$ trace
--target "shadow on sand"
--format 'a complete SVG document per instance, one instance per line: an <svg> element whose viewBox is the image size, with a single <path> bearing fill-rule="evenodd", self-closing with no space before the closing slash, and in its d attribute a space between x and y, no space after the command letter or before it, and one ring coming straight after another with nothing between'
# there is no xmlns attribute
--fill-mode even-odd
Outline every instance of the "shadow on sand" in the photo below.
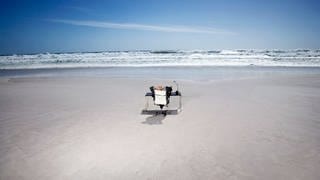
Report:
<svg viewBox="0 0 320 180"><path fill-rule="evenodd" d="M146 120L142 122L142 124L155 125L161 125L163 120L165 119L166 115L164 114L157 114L150 116L146 118Z"/></svg>

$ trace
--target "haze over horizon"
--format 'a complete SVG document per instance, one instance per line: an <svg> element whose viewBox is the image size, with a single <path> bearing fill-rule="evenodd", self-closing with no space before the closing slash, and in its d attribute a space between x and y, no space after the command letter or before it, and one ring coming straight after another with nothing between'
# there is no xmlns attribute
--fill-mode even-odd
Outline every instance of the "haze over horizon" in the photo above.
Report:
<svg viewBox="0 0 320 180"><path fill-rule="evenodd" d="M176 50L181 49L185 50L200 49L208 50L219 49L320 49L320 27L319 14L320 2L309 0L305 1L301 0L261 1L248 0L242 1L231 0L225 1L219 0L209 1L205 0L197 1L171 1L167 0L161 1L131 1L127 0L113 1L62 1L58 0L48 1L32 0L28 1L3 1L0 10L0 24L0 54L11 54L57 52L73 52L135 50Z"/></svg>

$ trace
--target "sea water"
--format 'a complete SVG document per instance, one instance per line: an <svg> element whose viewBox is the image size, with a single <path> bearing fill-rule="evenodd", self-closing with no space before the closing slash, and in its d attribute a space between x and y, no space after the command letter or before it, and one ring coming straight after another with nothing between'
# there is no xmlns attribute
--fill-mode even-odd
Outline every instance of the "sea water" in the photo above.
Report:
<svg viewBox="0 0 320 180"><path fill-rule="evenodd" d="M53 53L21 55L4 55L0 56L0 76L92 76L115 77L156 78L181 79L195 79L199 80L206 79L236 78L277 74L297 73L316 74L320 74L320 50L310 50L219 50L206 51L202 50L184 51L151 51L147 50L141 51L111 51L101 52L69 53Z"/></svg>

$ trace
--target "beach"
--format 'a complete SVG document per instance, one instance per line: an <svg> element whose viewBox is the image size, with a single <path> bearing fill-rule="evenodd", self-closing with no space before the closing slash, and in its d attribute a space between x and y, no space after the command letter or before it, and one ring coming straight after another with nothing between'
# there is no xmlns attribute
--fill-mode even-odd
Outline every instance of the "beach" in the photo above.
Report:
<svg viewBox="0 0 320 180"><path fill-rule="evenodd" d="M0 82L0 179L178 179L302 179L315 180L320 178L320 74L318 68L314 71L307 70L297 71L290 69L288 70L254 70L254 74L243 73L238 77L240 70L219 71L218 75L205 73L192 79L193 74L189 71L184 74L176 70L171 71L181 75L167 73L162 77L162 73L146 74L150 71L136 71L141 73L125 73L121 75L114 72L125 72L117 69L113 71L113 75L108 74L89 76L78 73L68 76L60 72L56 73L30 75L2 71ZM151 85L164 84L173 85L172 80L177 77L182 95L182 111L179 115L155 116L139 114L145 105L145 94ZM208 70L194 70L200 72L212 72ZM230 75L222 72L237 72ZM243 72L249 72L246 68Z"/></svg>
<svg viewBox="0 0 320 180"><path fill-rule="evenodd" d="M45 1L31 0L27 1L1 1L0 12L0 142L0 180L320 180L320 1L234 1L206 0L178 1L172 0L150 1L111 0L101 1Z"/></svg>

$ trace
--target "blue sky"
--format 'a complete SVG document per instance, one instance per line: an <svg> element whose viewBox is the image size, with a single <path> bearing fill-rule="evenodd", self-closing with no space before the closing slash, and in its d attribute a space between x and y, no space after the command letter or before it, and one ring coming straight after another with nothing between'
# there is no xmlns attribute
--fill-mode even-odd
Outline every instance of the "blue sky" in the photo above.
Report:
<svg viewBox="0 0 320 180"><path fill-rule="evenodd" d="M292 49L301 48L320 49L320 2L313 0L213 0L183 0L179 1L167 0L119 0L115 1L109 0L102 1L62 0L43 1L38 0L18 1L2 1L0 8L0 54L27 53L85 51L124 50L136 50L147 49L156 50L179 49L275 49Z"/></svg>

